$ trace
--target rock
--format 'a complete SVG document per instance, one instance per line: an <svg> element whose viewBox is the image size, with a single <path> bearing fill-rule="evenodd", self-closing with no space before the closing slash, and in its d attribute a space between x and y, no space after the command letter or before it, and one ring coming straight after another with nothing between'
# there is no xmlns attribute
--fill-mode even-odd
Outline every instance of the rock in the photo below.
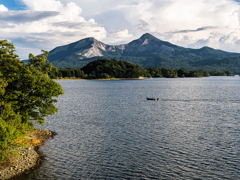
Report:
<svg viewBox="0 0 240 180"><path fill-rule="evenodd" d="M39 160L41 156L36 151L34 146L32 145L30 145L26 147L21 147L16 149L17 153L19 154L19 158L14 163L11 167L8 167L2 170L0 170L0 179L2 180L9 179L15 176L20 173L25 172L26 172L32 168L37 164L38 164L38 160ZM31 136L33 136L33 139L45 139L51 136L52 134L52 132L47 130L38 130L34 132L32 132ZM35 136L32 135L35 134Z"/></svg>

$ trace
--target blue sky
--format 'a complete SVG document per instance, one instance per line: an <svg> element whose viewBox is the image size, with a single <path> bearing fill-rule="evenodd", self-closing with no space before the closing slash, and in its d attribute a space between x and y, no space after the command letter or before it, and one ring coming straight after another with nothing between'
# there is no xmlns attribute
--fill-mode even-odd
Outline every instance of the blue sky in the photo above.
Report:
<svg viewBox="0 0 240 180"><path fill-rule="evenodd" d="M41 49L50 50L55 47L74 42L87 37L93 37L107 44L122 44L138 38L143 34L147 32L152 34L158 38L180 46L191 48L200 48L204 46L208 46L217 49L234 52L240 52L240 0L236 1L232 0L213 0L209 1L203 0L125 0L118 1L114 0L13 0L0 0L0 39L7 39L15 44L18 53L22 59L26 59L29 53L39 54Z"/></svg>
<svg viewBox="0 0 240 180"><path fill-rule="evenodd" d="M27 8L27 6L19 0L20 1L16 0L0 0L0 4L2 4L10 10L17 10L15 11L22 10L26 10Z"/></svg>

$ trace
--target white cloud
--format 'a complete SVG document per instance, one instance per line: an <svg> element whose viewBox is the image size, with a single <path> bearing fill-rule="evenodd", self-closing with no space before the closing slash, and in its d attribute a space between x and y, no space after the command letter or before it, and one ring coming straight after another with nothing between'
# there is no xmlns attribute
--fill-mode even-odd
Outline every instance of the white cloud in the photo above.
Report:
<svg viewBox="0 0 240 180"><path fill-rule="evenodd" d="M91 17L96 15L100 15L101 14L112 10L116 8L117 6L122 5L130 5L136 3L137 3L142 0L123 0L119 1L115 0L60 0L63 4L67 4L70 1L75 3L82 7L83 11L83 15L87 17Z"/></svg>
<svg viewBox="0 0 240 180"><path fill-rule="evenodd" d="M21 58L26 58L31 51L27 51L29 47L35 51L36 48L39 48L39 54L41 49L50 50L55 47L77 41L83 38L90 37L94 37L100 40L106 37L107 32L106 32L105 28L98 24L92 19L87 20L81 16L82 10L79 6L72 2L70 2L64 5L59 1L53 0L23 0L24 2L30 10L24 11L8 11L0 16L1 25L0 26L1 35L0 33L0 39L9 39L13 41L17 47L26 47L22 51L18 51Z"/></svg>
<svg viewBox="0 0 240 180"><path fill-rule="evenodd" d="M227 0L214 0L210 1L200 0L196 1L188 0L175 0L161 1L150 0L146 1L143 1L135 5L123 6L119 6L118 9L122 11L125 15L126 19L137 27L141 24L143 24L144 28L151 32L159 32L164 33L172 31L176 31L188 29L197 29L202 27L213 26L226 26L234 28L239 26L238 11L240 6L235 2Z"/></svg>
<svg viewBox="0 0 240 180"><path fill-rule="evenodd" d="M4 5L0 4L0 11L8 11L8 7L7 9Z"/></svg>
<svg viewBox="0 0 240 180"><path fill-rule="evenodd" d="M238 43L240 38L240 34L238 34L240 27L239 23L240 15L240 4L231 0L213 0L209 1L203 0L194 1L190 0L142 0L138 3L127 5L122 5L115 7L116 11L124 13L124 17L134 28L128 28L130 32L135 32L134 35L139 35L146 32L152 33L163 40L169 41L178 45L189 47L194 47L199 48L206 45L216 48L221 48L225 50L232 50L240 52L240 47ZM228 41L231 41L231 48L229 45ZM229 39L227 40L223 41L223 39ZM229 38L230 35L233 38Z"/></svg>
<svg viewBox="0 0 240 180"><path fill-rule="evenodd" d="M107 38L103 39L112 44L113 44L117 42L120 43L128 42L133 39L133 35L129 33L128 29L123 29L125 30L114 31L110 31L108 34Z"/></svg>
<svg viewBox="0 0 240 180"><path fill-rule="evenodd" d="M33 11L60 11L64 9L64 7L62 3L60 1L56 0L22 0L29 9Z"/></svg>
<svg viewBox="0 0 240 180"><path fill-rule="evenodd" d="M126 43L131 39L139 38L143 33L149 32L161 39L168 41L181 46L199 48L206 45L215 48L221 48L224 50L228 50L240 52L239 42L238 40L240 37L235 33L235 41L231 42L231 46L227 42L219 39L225 39L234 32L238 32L240 28L240 4L233 0L210 0L212 1L200 0L196 1L190 0L124 0L120 1L104 0L91 0L87 1L83 0L71 0L83 7L83 14L87 16L91 16L99 23L103 25L108 32L107 36L104 40L108 43L112 43L116 44L122 42ZM129 33L134 36L131 38L114 38L111 32L117 32L123 29L127 29ZM68 2L68 0L60 0L64 3Z"/></svg>
<svg viewBox="0 0 240 180"><path fill-rule="evenodd" d="M21 11L7 11L9 12L4 11L0 11L0 21L3 21L7 23L13 23L17 24L21 23L32 22L37 21L42 19L59 15L59 13L55 11Z"/></svg>
<svg viewBox="0 0 240 180"><path fill-rule="evenodd" d="M233 0L200 0L196 1L190 0L124 0L120 1L106 0L42 0L21 0L28 7L28 11L19 11L21 12L7 11L6 7L0 4L0 11L5 10L4 15L0 15L0 19L1 23L0 28L0 39L11 39L19 47L39 49L51 49L58 46L76 41L86 37L93 37L106 43L113 44L127 43L131 40L139 38L144 33L148 32L163 40L185 47L200 48L203 46L208 46L225 50L240 52L240 3Z"/></svg>

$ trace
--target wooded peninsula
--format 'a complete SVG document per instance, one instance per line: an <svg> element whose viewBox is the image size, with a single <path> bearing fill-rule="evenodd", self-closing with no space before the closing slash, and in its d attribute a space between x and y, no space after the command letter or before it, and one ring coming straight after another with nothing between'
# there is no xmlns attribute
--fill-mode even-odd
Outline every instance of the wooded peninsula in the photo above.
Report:
<svg viewBox="0 0 240 180"><path fill-rule="evenodd" d="M230 71L220 72L215 71L209 72L202 70L190 71L182 68L178 70L174 70L170 69L157 67L153 68L144 68L139 65L135 65L131 63L125 61L121 61L110 59L112 60L104 59L100 59L95 61L94 61L81 68L72 68L58 69L58 71L53 71L49 72L49 76L53 79L77 79L75 78L84 79L97 79L120 78L134 78L145 77L149 78L154 77L177 78L178 77L199 77L220 76L234 76Z"/></svg>

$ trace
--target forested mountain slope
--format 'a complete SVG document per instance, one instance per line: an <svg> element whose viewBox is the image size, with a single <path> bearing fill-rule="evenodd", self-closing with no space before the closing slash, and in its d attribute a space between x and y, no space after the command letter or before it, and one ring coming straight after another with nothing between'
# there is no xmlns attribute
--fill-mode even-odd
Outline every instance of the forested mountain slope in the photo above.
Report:
<svg viewBox="0 0 240 180"><path fill-rule="evenodd" d="M236 74L240 74L240 53L232 53L214 49L209 47L204 47L200 49L193 49L181 47L159 39L147 33L143 35L138 39L127 44L117 45L108 45L93 38L88 38L66 45L57 47L50 51L48 59L55 66L59 68L77 68L82 67L91 62L98 59L112 59L123 60L134 64L138 64L143 67L157 67L175 69L186 68L184 69L194 70L201 69L209 71L231 71Z"/></svg>

